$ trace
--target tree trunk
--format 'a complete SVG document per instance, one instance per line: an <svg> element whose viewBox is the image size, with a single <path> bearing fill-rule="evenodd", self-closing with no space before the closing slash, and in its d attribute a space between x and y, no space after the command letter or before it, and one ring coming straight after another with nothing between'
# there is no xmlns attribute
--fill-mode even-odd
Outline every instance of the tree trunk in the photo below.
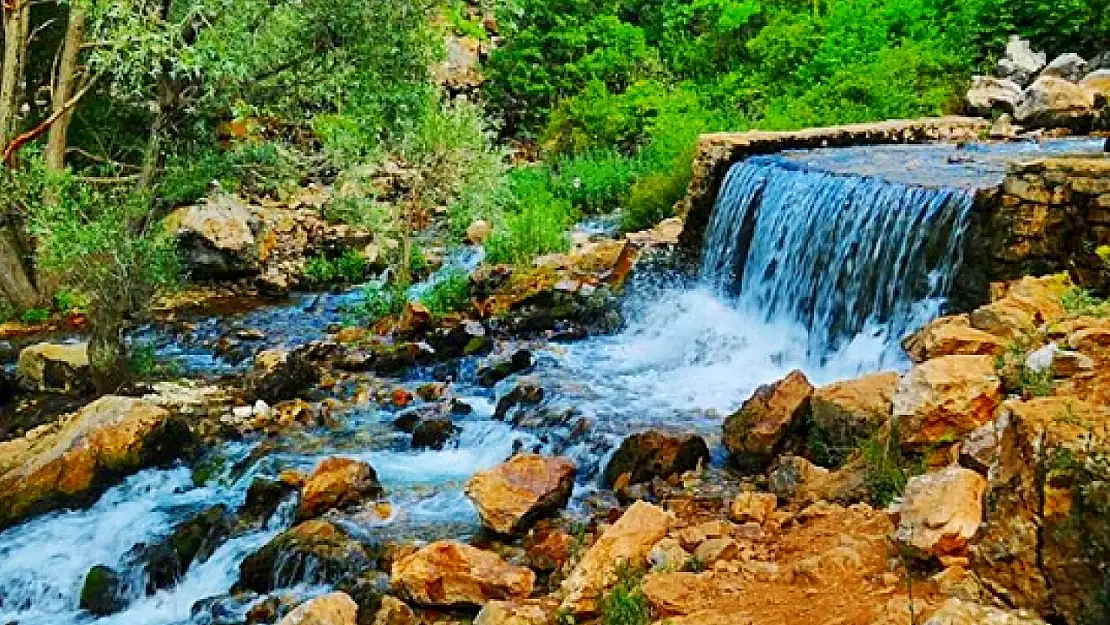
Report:
<svg viewBox="0 0 1110 625"><path fill-rule="evenodd" d="M40 295L31 278L24 261L24 253L13 227L7 220L0 216L0 289L9 301L20 309L32 308L41 304Z"/></svg>
<svg viewBox="0 0 1110 625"><path fill-rule="evenodd" d="M115 393L133 379L124 337L123 315L112 305L106 307L94 306L88 353L93 384L98 395L102 395Z"/></svg>
<svg viewBox="0 0 1110 625"><path fill-rule="evenodd" d="M82 44L86 17L84 9L77 1L71 5L67 28L56 77L52 91L52 108L55 113L63 111L50 127L47 145L44 155L45 165L49 171L59 172L64 168L68 129L72 118L74 107L68 105L74 94L74 87L78 70L79 55Z"/></svg>
<svg viewBox="0 0 1110 625"><path fill-rule="evenodd" d="M0 146L6 146L16 134L16 124L24 81L30 21L30 0L9 0L4 4L3 15L4 43L3 60L0 66Z"/></svg>

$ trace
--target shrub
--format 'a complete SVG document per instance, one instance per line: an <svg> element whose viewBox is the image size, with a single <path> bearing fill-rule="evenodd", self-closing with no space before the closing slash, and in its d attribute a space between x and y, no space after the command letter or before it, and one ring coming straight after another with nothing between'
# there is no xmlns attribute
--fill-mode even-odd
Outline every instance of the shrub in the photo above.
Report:
<svg viewBox="0 0 1110 625"><path fill-rule="evenodd" d="M356 284L364 280L367 276L369 266L365 258L355 250L346 250L339 258L330 259L323 255L318 255L307 262L304 269L304 275L309 284L319 287L335 285Z"/></svg>
<svg viewBox="0 0 1110 625"><path fill-rule="evenodd" d="M618 582L602 602L601 611L601 621L603 625L646 625L651 622L651 613L648 603L641 590L641 576L634 570L625 565L621 569L618 574Z"/></svg>
<svg viewBox="0 0 1110 625"><path fill-rule="evenodd" d="M25 324L35 325L47 322L51 316L50 310L43 308L31 308L24 310L20 316L20 320Z"/></svg>
<svg viewBox="0 0 1110 625"><path fill-rule="evenodd" d="M470 305L470 278L466 272L459 270L453 270L441 278L421 297L421 301L433 315L440 316L447 313L464 309Z"/></svg>
<svg viewBox="0 0 1110 625"><path fill-rule="evenodd" d="M496 229L486 246L488 261L495 263L508 263L521 264L529 262L538 255L565 251L569 246L569 238L566 232L573 220L573 210L569 201L556 198L541 178L526 173L517 177L515 183L511 185L514 199L513 204L505 213L502 223Z"/></svg>
<svg viewBox="0 0 1110 625"><path fill-rule="evenodd" d="M386 286L367 284L362 291L363 300L358 306L349 311L354 321L373 323L391 315L399 314L403 311L408 300L405 289L397 285Z"/></svg>
<svg viewBox="0 0 1110 625"><path fill-rule="evenodd" d="M896 427L892 427L888 434L880 431L862 443L860 449L865 469L865 481L874 503L879 506L886 506L903 493L910 478L925 472L924 461L906 455L901 448L901 440Z"/></svg>
<svg viewBox="0 0 1110 625"><path fill-rule="evenodd" d="M623 156L613 151L601 151L559 162L556 167L557 174L551 179L552 191L555 196L569 201L576 210L589 214L594 214L610 211L618 207L627 194L640 172L640 164L636 159Z"/></svg>
<svg viewBox="0 0 1110 625"><path fill-rule="evenodd" d="M690 174L680 171L654 173L637 182L632 188L621 216L621 229L628 232L646 229L674 214L674 206L686 193L690 178Z"/></svg>
<svg viewBox="0 0 1110 625"><path fill-rule="evenodd" d="M1060 300L1063 307L1068 314L1078 316L1093 316L1100 317L1110 314L1110 303L1095 296L1090 291L1078 287L1074 287L1063 293Z"/></svg>

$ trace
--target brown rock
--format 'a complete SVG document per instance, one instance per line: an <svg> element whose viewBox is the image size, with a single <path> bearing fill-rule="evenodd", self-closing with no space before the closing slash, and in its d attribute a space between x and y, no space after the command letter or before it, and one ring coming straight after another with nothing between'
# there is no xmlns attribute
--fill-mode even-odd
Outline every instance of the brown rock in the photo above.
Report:
<svg viewBox="0 0 1110 625"><path fill-rule="evenodd" d="M770 493L761 493L748 491L739 494L733 502L730 509L730 518L734 521L741 523L752 521L762 524L768 520L777 507L777 496Z"/></svg>
<svg viewBox="0 0 1110 625"><path fill-rule="evenodd" d="M924 625L1045 625L1045 621L1036 615L1026 611L1010 610L973 603L954 598L949 600L929 617Z"/></svg>
<svg viewBox="0 0 1110 625"><path fill-rule="evenodd" d="M345 592L333 592L312 599L300 605L279 621L278 625L357 625L358 606Z"/></svg>
<svg viewBox="0 0 1110 625"><path fill-rule="evenodd" d="M125 476L146 467L167 464L191 452L195 439L188 426L165 410L147 401L127 397L105 396L75 413L29 431L24 437L0 443L0 529L31 515L71 505L88 504L106 488Z"/></svg>
<svg viewBox="0 0 1110 625"><path fill-rule="evenodd" d="M1006 340L994 334L972 327L967 315L940 318L926 325L904 342L903 346L914 361L919 363L934 358L952 355L986 355L995 356L1004 352L1007 344Z"/></svg>
<svg viewBox="0 0 1110 625"><path fill-rule="evenodd" d="M525 547L529 566L535 570L547 572L558 570L570 559L575 548L575 538L563 530L546 524L537 526L529 535L525 543Z"/></svg>
<svg viewBox="0 0 1110 625"><path fill-rule="evenodd" d="M502 601L491 601L484 606L475 619L474 625L555 625L557 621L556 614L559 603L544 600L510 602Z"/></svg>
<svg viewBox="0 0 1110 625"><path fill-rule="evenodd" d="M817 389L810 401L812 423L821 433L825 442L836 447L854 448L860 440L872 436L891 416L893 398L900 377L896 372L874 374L852 380L836 383Z"/></svg>
<svg viewBox="0 0 1110 625"><path fill-rule="evenodd" d="M658 617L670 618L699 613L708 608L719 609L732 604L739 604L745 589L738 576L713 572L699 573L674 572L670 573L651 573L645 577L642 589L645 597Z"/></svg>
<svg viewBox="0 0 1110 625"><path fill-rule="evenodd" d="M662 508L643 502L635 502L617 522L607 529L589 550L563 583L564 598L562 608L576 614L596 614L604 591L616 582L621 567L643 568L646 564L648 555L653 546L666 535L669 525L669 516Z"/></svg>
<svg viewBox="0 0 1110 625"><path fill-rule="evenodd" d="M726 420L724 426L724 443L736 464L745 471L759 472L767 468L785 438L804 416L809 407L814 388L800 371L795 371L775 384L762 386L740 409Z"/></svg>
<svg viewBox="0 0 1110 625"><path fill-rule="evenodd" d="M365 500L382 496L384 491L373 468L366 462L336 457L332 457L322 461L303 486L297 517L302 520L319 516L331 509L345 509L360 504Z"/></svg>
<svg viewBox="0 0 1110 625"><path fill-rule="evenodd" d="M382 597L381 604L375 616L373 625L419 625L419 620L412 608L402 601L392 596L387 595Z"/></svg>
<svg viewBox="0 0 1110 625"><path fill-rule="evenodd" d="M536 575L529 569L508 564L496 554L451 541L438 541L394 562L392 568L392 582L395 590L405 599L421 605L443 607L477 607L494 600L526 599L532 592Z"/></svg>
<svg viewBox="0 0 1110 625"><path fill-rule="evenodd" d="M1002 384L995 367L994 360L988 356L945 356L914 366L900 382L894 400L893 414L903 443L914 446L953 442L993 419L1001 398Z"/></svg>
<svg viewBox="0 0 1110 625"><path fill-rule="evenodd" d="M259 247L255 234L255 220L249 208L240 199L227 195L222 195L201 205L181 208L167 218L166 223L177 238L179 252L190 271L200 277L229 277L257 272L259 268Z"/></svg>
<svg viewBox="0 0 1110 625"><path fill-rule="evenodd" d="M1049 76L1042 76L1026 89L1015 112L1015 118L1021 123L1049 127L1072 127L1090 122L1094 115L1094 95L1089 91L1065 79Z"/></svg>
<svg viewBox="0 0 1110 625"><path fill-rule="evenodd" d="M488 221L480 219L472 222L466 231L465 241L471 245L481 245L485 243L493 233L493 227Z"/></svg>
<svg viewBox="0 0 1110 625"><path fill-rule="evenodd" d="M954 466L938 472L930 473L912 478L907 485L901 502L892 508L899 521L895 537L898 542L924 556L945 556L965 554L968 545L978 530L983 518L983 497L987 489L987 480L974 471Z"/></svg>
<svg viewBox="0 0 1110 625"><path fill-rule="evenodd" d="M243 588L263 593L298 583L331 584L350 579L374 567L380 555L360 542L339 526L321 519L314 519L300 524L278 535L256 552L244 559L240 566L240 584Z"/></svg>
<svg viewBox="0 0 1110 625"><path fill-rule="evenodd" d="M696 469L700 463L709 461L709 450L704 438L695 434L672 434L653 430L632 435L626 438L610 460L605 471L604 478L606 486L612 486L620 476L627 473L629 477L629 484L649 482L657 477L664 479Z"/></svg>
<svg viewBox="0 0 1110 625"><path fill-rule="evenodd" d="M497 533L512 534L519 532L536 519L564 507L570 498L574 483L576 468L573 462L565 458L548 458L530 454L516 456L500 466L477 474L467 483L466 494L476 506L484 526Z"/></svg>
<svg viewBox="0 0 1110 625"><path fill-rule="evenodd" d="M27 347L20 351L16 373L21 386L30 391L84 394L91 392L93 388L87 343L61 344L41 343Z"/></svg>
<svg viewBox="0 0 1110 625"><path fill-rule="evenodd" d="M672 617L656 622L655 625L752 625L754 622L752 618L743 614L729 613L712 610L704 610L684 616Z"/></svg>

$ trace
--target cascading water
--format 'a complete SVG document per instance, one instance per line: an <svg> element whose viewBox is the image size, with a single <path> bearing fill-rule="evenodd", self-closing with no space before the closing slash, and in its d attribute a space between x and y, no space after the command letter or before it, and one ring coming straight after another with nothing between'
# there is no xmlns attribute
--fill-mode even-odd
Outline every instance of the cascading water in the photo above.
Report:
<svg viewBox="0 0 1110 625"><path fill-rule="evenodd" d="M768 320L790 321L807 330L807 358L822 364L855 339L876 338L889 345L940 310L962 258L962 241L974 197L970 191L958 188L912 186L871 177L838 174L811 169L780 157L756 157L733 166L725 180L706 234L701 277L718 292L737 297L739 304Z"/></svg>
<svg viewBox="0 0 1110 625"><path fill-rule="evenodd" d="M462 364L451 392L474 408L473 414L456 419L462 433L444 450L412 450L407 437L391 425L397 413L371 404L342 413L342 428L289 433L269 440L264 448L240 442L223 445L225 474L198 487L187 468L145 471L110 489L91 508L44 515L0 533L0 622L24 625L172 625L209 622L192 612L196 603L226 593L238 578L239 562L292 522L291 514L275 515L267 527L232 537L203 562L194 563L177 584L148 597L138 592L124 612L99 620L77 608L85 573L96 564L126 569L133 546L162 539L203 506L219 504L238 510L255 475L275 476L284 469L310 470L332 454L363 459L375 467L393 506L389 518L355 514L342 521L371 536L464 538L477 528L477 515L462 491L464 480L522 448L569 455L578 461L582 490L587 490L616 440L644 427L675 427L704 434L715 448L722 416L735 409L757 387L801 367L815 384L904 364L896 346L900 335L941 307L960 259L960 241L970 204L970 189L999 182L1002 170L982 156L1030 148L1002 146L973 150L982 169L940 181L918 175L951 169L953 147L900 146L751 159L731 170L708 229L701 277L697 283L638 276L625 298L626 327L619 333L564 345L537 346L537 367L547 398L541 408L557 418L541 428L492 418L495 403L514 383L506 379L494 392L476 385L473 361ZM214 350L221 337L256 328L265 338L251 344L251 351L321 339L359 294L301 295L288 304L190 324L186 337L152 328L145 338L190 371L219 375L244 366ZM462 255L456 262L464 271L480 261L480 255ZM300 587L312 579L284 579L305 595L322 589ZM401 384L428 381L432 372L416 371ZM586 437L571 436L581 418L591 424Z"/></svg>

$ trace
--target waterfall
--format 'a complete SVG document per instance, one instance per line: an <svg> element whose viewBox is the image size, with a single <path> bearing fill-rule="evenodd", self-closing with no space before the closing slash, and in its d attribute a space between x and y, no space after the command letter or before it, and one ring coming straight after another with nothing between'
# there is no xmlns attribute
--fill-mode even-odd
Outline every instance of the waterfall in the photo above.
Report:
<svg viewBox="0 0 1110 625"><path fill-rule="evenodd" d="M765 321L792 322L808 331L807 357L819 363L861 338L880 338L887 348L924 321L939 313L962 260L962 243L974 198L973 192L960 188L914 186L868 176L833 173L803 166L782 156L752 158L732 166L724 181L707 230L701 272L703 280L719 293L736 298L741 306L762 316Z"/></svg>

